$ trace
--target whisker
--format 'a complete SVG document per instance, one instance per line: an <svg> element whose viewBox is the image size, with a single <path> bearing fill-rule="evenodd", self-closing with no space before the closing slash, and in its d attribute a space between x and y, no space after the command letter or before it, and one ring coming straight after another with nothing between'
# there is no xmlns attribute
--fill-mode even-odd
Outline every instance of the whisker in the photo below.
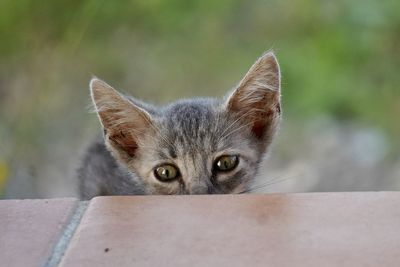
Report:
<svg viewBox="0 0 400 267"><path fill-rule="evenodd" d="M242 125L239 127L235 129L234 129L223 136L219 138L222 139L220 140L226 139L226 138L234 133L239 131L253 124L253 122L252 122Z"/></svg>
<svg viewBox="0 0 400 267"><path fill-rule="evenodd" d="M158 126L154 125L146 116L145 119L152 128L158 133L160 137L164 142L172 147L174 147L174 145L162 134L160 128L159 130Z"/></svg>
<svg viewBox="0 0 400 267"><path fill-rule="evenodd" d="M250 193L256 190L262 189L269 186L286 181L291 179L296 178L296 176L292 176L284 178L280 178L283 176L279 176L273 179L263 183L255 186L251 188L244 190L238 193L239 194Z"/></svg>
<svg viewBox="0 0 400 267"><path fill-rule="evenodd" d="M233 127L239 122L240 122L241 119L252 112L250 109L249 111L248 111L244 113L240 116L238 118L225 128L225 130L219 135L221 136L225 134L225 132L229 131L232 127Z"/></svg>

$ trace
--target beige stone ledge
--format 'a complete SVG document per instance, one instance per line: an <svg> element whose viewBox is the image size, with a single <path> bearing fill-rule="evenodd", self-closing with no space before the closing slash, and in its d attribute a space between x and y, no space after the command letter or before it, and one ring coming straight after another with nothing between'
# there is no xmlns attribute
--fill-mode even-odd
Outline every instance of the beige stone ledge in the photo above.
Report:
<svg viewBox="0 0 400 267"><path fill-rule="evenodd" d="M101 197L93 199L86 208L85 202L77 205L76 200L46 200L0 201L0 262L8 266L159 266L400 266L400 192L365 192L361 193L322 193L251 195L158 196Z"/></svg>

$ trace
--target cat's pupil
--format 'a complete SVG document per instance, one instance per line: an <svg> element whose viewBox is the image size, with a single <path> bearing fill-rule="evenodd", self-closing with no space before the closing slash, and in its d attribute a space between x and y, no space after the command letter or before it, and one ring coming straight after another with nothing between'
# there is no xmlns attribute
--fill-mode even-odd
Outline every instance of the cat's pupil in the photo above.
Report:
<svg viewBox="0 0 400 267"><path fill-rule="evenodd" d="M168 169L164 169L163 171L163 175L167 178L169 178L169 173Z"/></svg>
<svg viewBox="0 0 400 267"><path fill-rule="evenodd" d="M216 161L215 165L215 169L218 171L228 171L232 170L237 166L238 162L238 156L222 156Z"/></svg>
<svg viewBox="0 0 400 267"><path fill-rule="evenodd" d="M224 166L226 170L229 166L229 162L228 161L224 161Z"/></svg>
<svg viewBox="0 0 400 267"><path fill-rule="evenodd" d="M169 181L173 180L178 177L179 173L177 167L170 165L166 165L158 167L154 170L154 174L157 179L163 182Z"/></svg>

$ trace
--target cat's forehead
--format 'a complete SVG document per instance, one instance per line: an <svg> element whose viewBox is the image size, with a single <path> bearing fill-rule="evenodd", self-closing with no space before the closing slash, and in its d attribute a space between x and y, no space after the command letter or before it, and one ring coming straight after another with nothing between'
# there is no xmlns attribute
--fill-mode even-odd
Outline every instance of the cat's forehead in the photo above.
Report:
<svg viewBox="0 0 400 267"><path fill-rule="evenodd" d="M176 146L189 146L193 148L198 147L208 147L212 146L211 142L215 139L215 135L217 134L219 125L216 123L221 115L218 109L218 103L212 99L196 99L194 100L184 100L173 103L165 108L161 114L160 122L161 124L162 132L167 139Z"/></svg>
<svg viewBox="0 0 400 267"><path fill-rule="evenodd" d="M184 100L173 103L166 107L162 113L162 117L164 121L169 123L175 128L179 128L183 130L187 128L198 127L206 127L210 125L209 120L214 120L218 116L217 111L218 102L212 99L195 99L193 100Z"/></svg>
<svg viewBox="0 0 400 267"><path fill-rule="evenodd" d="M163 109L159 110L156 126L156 138L152 138L155 149L151 151L152 156L157 155L161 159L165 159L178 158L182 159L186 158L195 161L201 161L223 151L232 151L245 150L249 147L248 132L244 127L240 126L240 121L231 116L227 113L221 100L209 99L197 99L195 100L185 100L173 103Z"/></svg>

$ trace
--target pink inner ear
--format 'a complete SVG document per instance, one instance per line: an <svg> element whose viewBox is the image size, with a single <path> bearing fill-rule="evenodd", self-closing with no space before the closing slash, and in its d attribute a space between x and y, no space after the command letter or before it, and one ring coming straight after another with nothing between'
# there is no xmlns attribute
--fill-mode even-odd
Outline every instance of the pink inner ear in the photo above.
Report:
<svg viewBox="0 0 400 267"><path fill-rule="evenodd" d="M117 147L123 151L124 151L131 157L135 156L135 153L138 147L138 146L134 138L131 134L127 134L122 131L120 131L116 133L109 136L108 139Z"/></svg>
<svg viewBox="0 0 400 267"><path fill-rule="evenodd" d="M274 111L270 109L269 109L265 112L260 111L256 113L255 119L252 127L252 131L255 136L259 139L262 139L264 136L268 126L268 124L272 118L273 114L274 116Z"/></svg>
<svg viewBox="0 0 400 267"><path fill-rule="evenodd" d="M261 139L263 138L266 127L266 122L260 121L256 121L253 125L252 130L253 134L259 139Z"/></svg>

